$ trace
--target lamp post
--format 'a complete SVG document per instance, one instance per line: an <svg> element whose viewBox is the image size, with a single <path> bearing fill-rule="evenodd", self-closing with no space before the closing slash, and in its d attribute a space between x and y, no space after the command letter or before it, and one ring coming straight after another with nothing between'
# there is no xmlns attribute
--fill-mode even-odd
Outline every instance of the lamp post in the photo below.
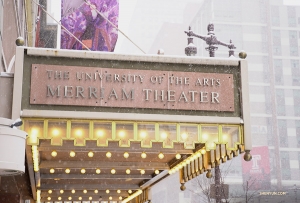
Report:
<svg viewBox="0 0 300 203"><path fill-rule="evenodd" d="M214 24L210 23L207 27L208 33L206 36L198 35L200 34L195 34L191 29L189 26L189 30L184 32L187 34L188 38L188 45L185 49L185 54L188 56L192 56L196 55L197 51L196 47L193 43L193 37L196 37L201 39L205 41L208 46L208 47L204 48L209 52L209 56L211 57L215 57L215 51L219 48L215 45L221 45L229 48L229 57L234 55L234 49L237 49L236 48L232 42L232 40L230 40L229 44L227 44L218 40L214 32ZM221 203L221 174L219 166L219 162L215 164L215 195L216 203Z"/></svg>

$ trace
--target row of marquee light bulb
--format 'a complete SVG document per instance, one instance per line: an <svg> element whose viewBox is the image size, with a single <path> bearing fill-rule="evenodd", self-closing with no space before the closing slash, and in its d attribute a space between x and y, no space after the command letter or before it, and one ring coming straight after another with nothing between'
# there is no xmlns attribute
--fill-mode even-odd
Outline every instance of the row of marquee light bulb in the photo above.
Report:
<svg viewBox="0 0 300 203"><path fill-rule="evenodd" d="M51 154L52 157L56 157L58 153L56 152L58 151L52 151ZM148 155L144 152L141 153L141 158L145 159L147 156ZM126 151L123 155L125 159L129 158L129 153L127 152ZM76 153L74 151L70 151L70 157L75 157ZM107 158L111 158L112 157L112 153L111 152L107 152L106 155ZM91 150L89 153L88 151L88 155L91 159L94 155L94 154ZM158 157L160 158L158 159L162 159L164 158L164 154L163 153L159 153ZM71 171L68 167L66 170L65 168L65 173L69 174ZM176 159L180 159L181 158L181 154L176 154ZM111 169L111 174L115 174L116 172L116 170L115 169ZM50 173L55 173L55 169L53 168L51 168L50 171ZM96 169L96 173L99 174L101 173L101 171L100 169ZM141 174L145 174L145 170L143 169L141 169L140 172ZM83 168L81 170L82 175L83 174L87 171ZM130 169L126 169L126 174L130 174ZM159 170L155 170L155 174L159 175Z"/></svg>

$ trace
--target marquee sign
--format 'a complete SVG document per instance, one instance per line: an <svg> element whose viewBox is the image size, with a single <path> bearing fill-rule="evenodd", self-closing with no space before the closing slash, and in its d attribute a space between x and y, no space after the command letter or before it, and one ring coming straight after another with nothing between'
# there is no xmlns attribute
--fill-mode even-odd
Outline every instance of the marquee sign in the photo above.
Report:
<svg viewBox="0 0 300 203"><path fill-rule="evenodd" d="M233 74L217 73L188 72L172 71L145 70L125 69L89 67L32 64L31 79L30 104L47 104L56 105L117 107L140 108L166 109L189 110L220 111L234 112L234 91Z"/></svg>

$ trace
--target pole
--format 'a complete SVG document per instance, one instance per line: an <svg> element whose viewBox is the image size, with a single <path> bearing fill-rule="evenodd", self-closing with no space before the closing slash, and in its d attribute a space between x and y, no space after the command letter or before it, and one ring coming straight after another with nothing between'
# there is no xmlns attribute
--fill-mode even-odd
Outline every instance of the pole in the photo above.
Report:
<svg viewBox="0 0 300 203"><path fill-rule="evenodd" d="M221 195L221 174L219 166L216 165L215 168L215 184L216 198L215 196L216 200L216 203L221 203L221 198L222 200Z"/></svg>

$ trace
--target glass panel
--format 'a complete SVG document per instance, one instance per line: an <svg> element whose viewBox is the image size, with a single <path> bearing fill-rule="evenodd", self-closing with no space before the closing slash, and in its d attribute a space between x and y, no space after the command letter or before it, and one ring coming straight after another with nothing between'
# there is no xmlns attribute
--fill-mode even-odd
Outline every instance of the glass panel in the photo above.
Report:
<svg viewBox="0 0 300 203"><path fill-rule="evenodd" d="M155 141L155 125L153 124L140 123L139 125L138 123L138 127L137 140L141 140L141 146L144 147L151 147L151 141Z"/></svg>
<svg viewBox="0 0 300 203"><path fill-rule="evenodd" d="M97 141L97 146L107 146L108 143L106 142L110 139L112 139L112 123L110 122L94 122L94 128L93 135L93 139L96 139Z"/></svg>
<svg viewBox="0 0 300 203"><path fill-rule="evenodd" d="M219 140L218 134L219 136L218 126L216 125L214 126L201 126L201 143L206 143L206 148L209 149L214 149L216 145L214 144L220 141Z"/></svg>
<svg viewBox="0 0 300 203"><path fill-rule="evenodd" d="M180 134L179 138L180 142L184 142L185 146L185 148L194 148L194 143L199 141L198 138L198 126L196 125L180 125Z"/></svg>
<svg viewBox="0 0 300 203"><path fill-rule="evenodd" d="M71 123L71 133L70 138L72 138L76 141L74 141L74 145L78 145L83 146L85 145L85 140L89 138L89 122L84 122L76 121Z"/></svg>
<svg viewBox="0 0 300 203"><path fill-rule="evenodd" d="M173 146L173 141L177 141L177 137L176 124L160 124L159 127L159 133L158 140L163 142L163 147L168 148L174 147Z"/></svg>
<svg viewBox="0 0 300 203"><path fill-rule="evenodd" d="M24 131L28 133L27 143L30 145L34 144L38 144L38 138L44 138L44 121L42 120L25 120L24 125Z"/></svg>
<svg viewBox="0 0 300 203"><path fill-rule="evenodd" d="M238 126L222 126L222 141L223 143L227 143L227 148L236 148L235 144L238 143L240 143L239 128Z"/></svg>
<svg viewBox="0 0 300 203"><path fill-rule="evenodd" d="M62 145L62 138L67 138L67 122L65 121L48 121L48 129L47 138L51 138L51 144L54 145Z"/></svg>
<svg viewBox="0 0 300 203"><path fill-rule="evenodd" d="M124 146L125 147L130 146L130 140L134 140L134 132L133 123L117 123L116 126L116 134L115 136L117 140L120 140L120 146Z"/></svg>

